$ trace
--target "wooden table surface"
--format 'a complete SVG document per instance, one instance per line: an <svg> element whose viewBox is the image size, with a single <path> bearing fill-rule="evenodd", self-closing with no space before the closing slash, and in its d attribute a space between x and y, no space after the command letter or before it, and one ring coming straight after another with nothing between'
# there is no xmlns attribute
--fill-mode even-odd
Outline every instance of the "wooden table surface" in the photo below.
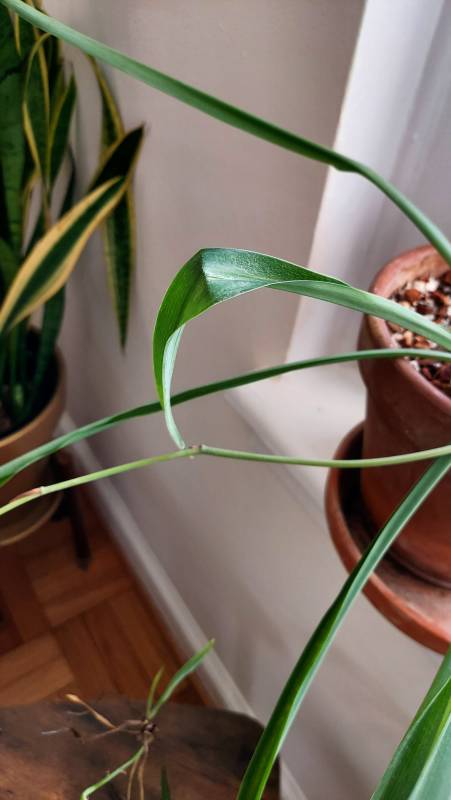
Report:
<svg viewBox="0 0 451 800"><path fill-rule="evenodd" d="M91 742L89 737L104 730L91 715L75 717L67 712L75 707L66 701L47 701L33 705L0 709L0 799L9 800L79 800L82 791L128 759L139 746L131 735L120 733ZM245 716L215 709L169 703L158 716L156 737L151 749L146 770L146 800L161 800L159 785L162 765L166 767L171 791L171 800L233 800L248 761L261 732L261 725ZM132 703L120 697L97 702L95 708L117 724L129 718L142 718L144 706L142 701ZM112 784L98 791L94 796L95 800L125 800L127 780L123 775ZM265 800L278 800L278 771L276 767L265 795ZM87 740L78 739L68 730L49 736L42 733L71 727L76 728Z"/></svg>

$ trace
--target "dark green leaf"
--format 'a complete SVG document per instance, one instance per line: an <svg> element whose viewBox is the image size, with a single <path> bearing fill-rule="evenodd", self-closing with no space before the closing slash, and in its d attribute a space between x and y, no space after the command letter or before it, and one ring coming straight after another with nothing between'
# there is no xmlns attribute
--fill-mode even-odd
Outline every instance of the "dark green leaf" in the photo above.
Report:
<svg viewBox="0 0 451 800"><path fill-rule="evenodd" d="M76 100L76 86L74 77L71 76L66 87L57 99L55 105L50 126L49 139L48 145L49 153L48 160L50 167L49 185L53 186L59 172L64 157L67 152L71 120Z"/></svg>
<svg viewBox="0 0 451 800"><path fill-rule="evenodd" d="M170 790L167 775L166 769L163 767L161 774L161 800L171 800Z"/></svg>
<svg viewBox="0 0 451 800"><path fill-rule="evenodd" d="M372 800L433 800L450 800L451 794L451 648L444 659L430 690L396 752L377 790L372 796Z"/></svg>
<svg viewBox="0 0 451 800"><path fill-rule="evenodd" d="M37 169L45 183L47 175L50 103L47 66L45 58L44 46L48 38L48 33L40 37L33 47L30 54L25 78L23 111L24 117L24 126L29 147Z"/></svg>
<svg viewBox="0 0 451 800"><path fill-rule="evenodd" d="M1 239L0 240L0 274L1 278L2 294L0 297L5 295L14 278L18 268L18 260L12 248L8 243Z"/></svg>
<svg viewBox="0 0 451 800"><path fill-rule="evenodd" d="M27 405L24 414L25 418L30 418L33 414L34 408L41 405L39 398L43 383L45 380L51 360L54 358L56 344L60 331L63 319L65 299L65 288L63 287L45 304L44 309L42 324L40 328L38 351L34 365L32 382L29 396L27 400Z"/></svg>
<svg viewBox="0 0 451 800"><path fill-rule="evenodd" d="M6 232L2 226L3 233L16 254L20 252L22 233L22 181L26 147L22 121L22 87L21 60L16 49L13 27L8 11L2 6L0 10L0 105L1 113L0 136L0 161L3 197L7 219Z"/></svg>

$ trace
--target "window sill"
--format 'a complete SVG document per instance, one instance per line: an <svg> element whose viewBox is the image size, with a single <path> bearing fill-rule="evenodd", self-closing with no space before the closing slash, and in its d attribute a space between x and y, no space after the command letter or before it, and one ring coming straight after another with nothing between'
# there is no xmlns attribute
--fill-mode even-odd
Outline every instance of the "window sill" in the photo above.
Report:
<svg viewBox="0 0 451 800"><path fill-rule="evenodd" d="M365 392L356 367L344 364L292 373L236 389L227 394L229 401L253 429L271 453L314 458L330 458L347 431L364 418ZM286 472L291 478L290 484L298 492L300 484L309 499L313 513L322 515L324 487L327 475L327 469L293 465L286 467Z"/></svg>

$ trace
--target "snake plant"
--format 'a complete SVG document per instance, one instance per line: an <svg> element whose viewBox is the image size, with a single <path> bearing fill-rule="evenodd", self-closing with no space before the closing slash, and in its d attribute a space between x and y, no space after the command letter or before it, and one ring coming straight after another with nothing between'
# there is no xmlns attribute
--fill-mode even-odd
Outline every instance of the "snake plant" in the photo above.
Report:
<svg viewBox="0 0 451 800"><path fill-rule="evenodd" d="M0 436L19 427L35 416L48 400L54 381L54 352L64 313L64 286L90 234L103 223L106 259L121 343L126 339L131 274L134 256L132 200L130 178L142 136L141 129L125 133L118 109L98 64L91 60L100 93L102 109L102 136L98 170L80 201L74 202L76 175L74 156L70 144L70 130L77 102L77 85L69 66L65 64L59 40L48 33L43 34L34 26L1 6L0 12ZM31 314L38 308L41 316L30 325ZM58 253L58 265L53 258L53 253Z"/></svg>
<svg viewBox="0 0 451 800"><path fill-rule="evenodd" d="M394 303L355 288L330 276L261 253L224 249L208 249L195 254L175 276L161 304L154 332L153 364L157 396L154 402L93 422L0 466L0 486L12 478L28 465L72 443L144 415L164 412L167 428L176 448L169 452L101 470L63 482L40 487L0 508L0 516L42 495L136 469L184 458L187 470L193 458L226 458L265 462L365 468L417 460L432 461L364 553L301 652L300 657L280 695L242 781L238 796L239 800L261 800L271 769L311 684L351 606L394 540L451 467L451 444L431 450L377 459L339 461L237 451L204 444L190 446L175 421L172 407L212 393L284 373L326 364L369 358L394 358L412 354L408 349L369 351L341 354L277 366L191 389L171 397L171 383L178 347L184 326L219 303L258 289L292 292L380 317L422 333L444 349L433 357L450 361L451 335L447 330ZM79 47L82 51L219 120L273 144L347 172L355 173L374 184L410 219L451 266L451 244L435 224L389 182L363 164L285 130L150 67L47 16L22 0L0 0L0 4L36 27ZM373 796L374 800L450 800L451 769L451 650L443 661L432 686ZM24 276L21 302L10 303L0 322L9 325L30 312L30 287L35 285L33 267ZM46 276L45 291L47 299L56 298L65 268L50 242L48 250L52 276ZM162 797L170 795L163 779Z"/></svg>

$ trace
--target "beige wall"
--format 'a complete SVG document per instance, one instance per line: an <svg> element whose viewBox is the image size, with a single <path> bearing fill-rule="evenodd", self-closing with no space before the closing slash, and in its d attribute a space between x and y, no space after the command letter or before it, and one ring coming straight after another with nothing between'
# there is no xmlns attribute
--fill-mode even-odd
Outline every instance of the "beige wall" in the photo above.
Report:
<svg viewBox="0 0 451 800"><path fill-rule="evenodd" d="M151 333L157 307L173 274L195 251L204 246L233 246L265 251L303 264L307 260L325 177L325 169L226 127L116 73L110 77L128 126L145 121L147 135L136 179L138 218L138 266L133 295L132 320L126 356L119 352L104 279L104 269L98 241L91 243L71 285L63 342L70 369L69 411L77 424L154 397L151 367ZM115 483L137 522L205 633L216 636L218 653L245 696L262 717L268 713L301 644L331 596L321 585L321 558L302 550L302 526L314 522L280 480L280 473L268 467L206 462L172 465L124 477ZM192 0L188 2L137 0L47 0L47 9L62 19L148 63L327 145L333 142L363 0ZM298 303L294 297L268 292L228 304L193 324L182 345L175 383L179 387L283 360ZM263 447L224 399L216 397L176 411L187 440L254 449ZM92 441L94 453L104 466L171 448L161 420L154 417ZM311 729L319 709L312 704L307 727L297 729L290 744L291 766L301 783L311 784L310 800L334 796L348 800L355 785L347 763L341 787L336 792L335 766L318 771L310 756ZM98 126L96 90L85 62L71 51L79 80L81 100L75 131L80 183L86 182L95 164ZM298 618L299 588L306 565L309 571L319 570L311 611ZM322 738L315 732L315 747Z"/></svg>

